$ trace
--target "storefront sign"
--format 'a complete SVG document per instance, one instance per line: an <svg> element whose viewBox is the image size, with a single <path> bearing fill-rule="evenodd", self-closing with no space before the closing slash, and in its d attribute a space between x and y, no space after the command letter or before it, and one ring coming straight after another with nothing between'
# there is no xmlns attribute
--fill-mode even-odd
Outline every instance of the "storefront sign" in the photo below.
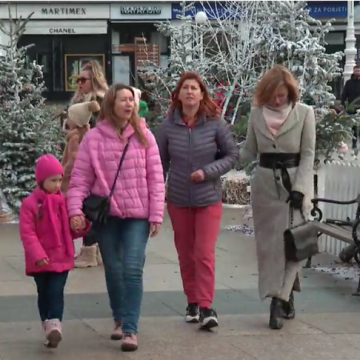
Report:
<svg viewBox="0 0 360 360"><path fill-rule="evenodd" d="M185 16L190 16L195 17L196 13L200 11L204 11L206 13L209 20L214 19L222 19L230 17L235 17L240 16L239 7L236 2L223 2L217 1L215 2L202 2L204 3L196 2L192 4L194 5L185 12ZM182 7L181 3L172 3L172 19L178 19L182 11Z"/></svg>
<svg viewBox="0 0 360 360"><path fill-rule="evenodd" d="M152 6L122 6L120 9L120 13L123 15L160 15L162 11L162 7Z"/></svg>
<svg viewBox="0 0 360 360"><path fill-rule="evenodd" d="M347 1L308 1L307 9L309 9L310 16L311 16L317 19L326 18L336 18L334 19L343 18L347 18Z"/></svg>
<svg viewBox="0 0 360 360"><path fill-rule="evenodd" d="M54 20L50 21L31 21L27 24L25 34L42 35L69 35L92 34L107 34L107 20L86 20L78 21L74 20L64 21L59 22Z"/></svg>
<svg viewBox="0 0 360 360"><path fill-rule="evenodd" d="M73 28L50 28L49 31L50 34L76 34L76 30Z"/></svg>
<svg viewBox="0 0 360 360"><path fill-rule="evenodd" d="M138 3L128 2L132 5L122 5L117 2L112 2L110 5L110 20L120 20L124 21L131 20L162 20L171 19L171 3L167 4L168 3Z"/></svg>
<svg viewBox="0 0 360 360"><path fill-rule="evenodd" d="M86 15L86 8L63 7L51 8L47 7L41 9L41 14L46 15L60 15L58 16L65 15Z"/></svg>
<svg viewBox="0 0 360 360"><path fill-rule="evenodd" d="M208 19L222 19L231 16L236 16L240 9L236 3L237 2L225 2L217 1L215 2L195 2L192 7L187 11L185 15L194 17L197 12L204 11L207 15ZM307 9L309 9L311 16L315 18L346 18L347 14L347 1L308 1ZM177 19L181 12L182 7L180 3L172 3L172 19Z"/></svg>
<svg viewBox="0 0 360 360"><path fill-rule="evenodd" d="M20 16L24 18L28 17L32 12L33 14L30 20L35 20L40 19L45 20L49 19L53 20L68 19L109 19L110 13L109 4L104 2L105 3L90 4L88 5L83 3L81 4L72 3L67 5L55 4L51 4L51 2L47 2L46 4L31 4L28 2L24 2L13 5L14 9L11 14L13 18L20 18ZM1 8L1 16L4 11ZM8 18L8 13L7 15L3 18Z"/></svg>

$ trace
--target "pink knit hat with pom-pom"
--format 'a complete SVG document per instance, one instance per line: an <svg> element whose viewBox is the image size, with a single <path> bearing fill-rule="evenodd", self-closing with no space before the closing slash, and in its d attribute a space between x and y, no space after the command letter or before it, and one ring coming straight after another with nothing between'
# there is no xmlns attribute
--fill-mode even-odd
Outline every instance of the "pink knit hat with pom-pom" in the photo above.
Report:
<svg viewBox="0 0 360 360"><path fill-rule="evenodd" d="M45 154L38 158L35 165L35 175L36 181L39 185L41 183L48 178L54 176L59 175L63 175L64 172L61 164L57 158L51 154Z"/></svg>

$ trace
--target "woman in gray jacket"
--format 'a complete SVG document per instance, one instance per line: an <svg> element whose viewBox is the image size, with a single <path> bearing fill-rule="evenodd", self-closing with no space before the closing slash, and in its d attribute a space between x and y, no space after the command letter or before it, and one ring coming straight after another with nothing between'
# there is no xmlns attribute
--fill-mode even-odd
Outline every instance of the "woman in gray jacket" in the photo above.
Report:
<svg viewBox="0 0 360 360"><path fill-rule="evenodd" d="M293 319L295 314L293 290L300 291L300 286L298 274L300 270L300 263L286 261L284 249L284 231L291 226L292 222L296 225L303 221L300 209L307 218L311 206L310 201L313 191L313 173L316 133L314 111L310 106L299 103L298 84L288 69L280 65L276 65L264 75L258 84L254 98L254 106L251 110L248 126L246 142L240 153L241 161L250 161L259 160L251 186L251 195L259 273L259 289L261 300L271 296L270 318L269 325L271 329L280 329L283 325L282 319Z"/></svg>
<svg viewBox="0 0 360 360"><path fill-rule="evenodd" d="M218 106L210 99L207 89L198 74L191 72L186 72L181 77L174 92L168 118L163 122L158 134L158 144L165 174L169 171L167 200L168 210L173 226L175 244L178 254L183 285L188 304L185 318L187 322L200 322L201 327L210 328L218 325L217 313L211 308L214 294L215 278L215 245L219 230L222 211L222 192L220 176L230 171L238 155L238 151L227 123L220 119Z"/></svg>

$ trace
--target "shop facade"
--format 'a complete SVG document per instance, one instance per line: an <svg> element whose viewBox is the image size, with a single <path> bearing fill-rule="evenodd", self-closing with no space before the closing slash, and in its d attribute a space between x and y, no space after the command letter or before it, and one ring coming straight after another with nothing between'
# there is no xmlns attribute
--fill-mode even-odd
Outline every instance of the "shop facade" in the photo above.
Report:
<svg viewBox="0 0 360 360"><path fill-rule="evenodd" d="M134 2L118 2L110 4L111 51L112 65L112 82L120 82L129 85L141 86L141 78L139 74L144 66L144 61L148 60L152 63L166 67L169 54L169 39L158 32L155 25L157 22L171 19L171 15L172 7L171 3L161 2L157 3L153 2L138 3Z"/></svg>
<svg viewBox="0 0 360 360"><path fill-rule="evenodd" d="M12 5L11 14L13 19L25 18L33 13L26 27L25 33L20 40L18 46L34 45L28 49L29 60L36 60L43 68L44 78L47 89L45 96L50 100L68 100L76 89L76 79L83 64L90 60L97 60L103 68L107 77L111 76L110 57L110 38L108 32L109 4L83 3L52 3L48 2L39 4L20 3ZM8 18L8 14L2 9L3 18Z"/></svg>
<svg viewBox="0 0 360 360"><path fill-rule="evenodd" d="M327 44L326 48L328 53L333 53L339 51L344 51L345 47L345 42L347 22L347 1L309 1L307 7L311 16L318 20L320 20L323 22L327 21L331 19L336 19L333 23L333 30L327 35L326 40Z"/></svg>

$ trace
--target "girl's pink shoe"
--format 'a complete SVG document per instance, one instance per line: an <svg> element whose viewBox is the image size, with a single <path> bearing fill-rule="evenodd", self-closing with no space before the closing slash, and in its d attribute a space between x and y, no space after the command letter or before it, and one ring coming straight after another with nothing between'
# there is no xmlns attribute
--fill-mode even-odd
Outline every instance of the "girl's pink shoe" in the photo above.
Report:
<svg viewBox="0 0 360 360"><path fill-rule="evenodd" d="M46 338L47 342L45 344L47 347L52 348L57 348L59 343L62 339L62 329L60 320L56 319L45 320L45 330Z"/></svg>
<svg viewBox="0 0 360 360"><path fill-rule="evenodd" d="M138 348L137 335L129 333L124 333L123 336L123 338L121 346L121 350L125 352L129 352L136 351Z"/></svg>

